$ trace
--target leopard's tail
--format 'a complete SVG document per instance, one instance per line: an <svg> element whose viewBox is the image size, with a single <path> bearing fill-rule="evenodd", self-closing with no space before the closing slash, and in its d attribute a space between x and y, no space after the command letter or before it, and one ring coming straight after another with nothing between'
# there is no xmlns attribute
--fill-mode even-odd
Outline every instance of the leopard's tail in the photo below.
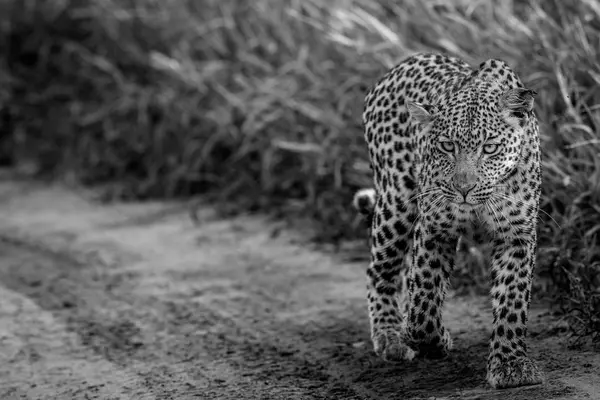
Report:
<svg viewBox="0 0 600 400"><path fill-rule="evenodd" d="M377 197L375 189L371 188L364 188L356 192L353 199L353 206L358 212L364 216L369 226L372 218L375 205Z"/></svg>

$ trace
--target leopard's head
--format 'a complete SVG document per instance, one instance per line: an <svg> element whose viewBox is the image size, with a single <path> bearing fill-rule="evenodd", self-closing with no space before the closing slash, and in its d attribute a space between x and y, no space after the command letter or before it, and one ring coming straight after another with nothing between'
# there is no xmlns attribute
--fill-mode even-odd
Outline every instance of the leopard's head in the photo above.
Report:
<svg viewBox="0 0 600 400"><path fill-rule="evenodd" d="M491 202L502 196L504 183L516 173L527 139L527 125L531 122L535 91L520 87L503 90L496 82L475 78L456 91L447 94L441 102L429 105L411 102L406 102L411 117L422 131L423 144L421 188L429 193L430 202L449 203L455 204L461 209L469 209Z"/></svg>

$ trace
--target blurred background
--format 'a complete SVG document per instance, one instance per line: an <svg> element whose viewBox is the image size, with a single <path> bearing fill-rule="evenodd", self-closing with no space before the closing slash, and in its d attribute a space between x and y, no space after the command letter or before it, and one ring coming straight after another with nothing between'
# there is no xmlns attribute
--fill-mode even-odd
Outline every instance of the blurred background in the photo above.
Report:
<svg viewBox="0 0 600 400"><path fill-rule="evenodd" d="M490 57L506 60L519 74L527 86L537 90L536 111L542 125L544 183L540 217L538 276L550 283L536 289L553 300L579 337L592 337L600 331L600 217L600 1L586 0L568 3L557 0L490 1L470 0L286 0L3 0L0 5L0 164L40 178L66 180L102 189L106 199L190 198L198 195L215 203L235 204L236 211L274 211L285 217L300 216L312 220L319 228L318 240L333 244L366 236L350 205L353 192L371 182L360 118L364 93L385 71L414 51L436 51L458 56L475 65ZM485 285L485 271L465 269L458 274L475 284Z"/></svg>

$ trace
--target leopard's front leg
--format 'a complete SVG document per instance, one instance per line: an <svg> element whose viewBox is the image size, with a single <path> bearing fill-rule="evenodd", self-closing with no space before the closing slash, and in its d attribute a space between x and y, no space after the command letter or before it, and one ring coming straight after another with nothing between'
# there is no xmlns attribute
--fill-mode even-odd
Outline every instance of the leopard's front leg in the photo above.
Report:
<svg viewBox="0 0 600 400"><path fill-rule="evenodd" d="M413 243L413 257L409 272L409 311L407 321L407 330L410 344L420 355L432 358L439 358L445 356L452 347L452 342L449 331L443 326L442 311L450 274L453 268L456 251L457 238L449 232L440 233L441 231L435 227L419 222L415 228Z"/></svg>
<svg viewBox="0 0 600 400"><path fill-rule="evenodd" d="M505 388L537 384L543 382L543 375L536 363L528 357L526 343L528 311L530 300L532 277L535 262L536 244L535 228L532 233L526 236L515 236L507 238L496 239L494 243L492 267L492 299L494 320L487 369L487 380L492 387L499 388Z"/></svg>
<svg viewBox="0 0 600 400"><path fill-rule="evenodd" d="M407 288L405 282L406 265L405 260L409 247L409 236L410 216L413 206L409 204L408 207L397 207L384 204L384 197L379 197L373 213L371 235L371 253L372 259L367 271L368 279L368 301L372 340L375 352L386 361L401 361L414 359L415 354L414 350L410 348L407 342L405 332L405 317L404 313L407 294ZM392 208L407 209L404 213L392 213L388 211Z"/></svg>

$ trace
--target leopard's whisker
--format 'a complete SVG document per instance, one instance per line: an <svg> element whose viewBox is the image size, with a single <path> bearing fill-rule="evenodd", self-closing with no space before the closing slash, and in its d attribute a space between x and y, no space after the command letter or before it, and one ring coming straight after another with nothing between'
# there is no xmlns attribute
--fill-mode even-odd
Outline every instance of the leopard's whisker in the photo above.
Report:
<svg viewBox="0 0 600 400"><path fill-rule="evenodd" d="M503 196L502 197L503 199L512 201L516 203L516 202L521 201L521 202L525 203L521 193L518 193L519 198L518 201L516 201L514 197L505 193L495 193L495 195ZM547 212L540 207L539 206L537 207L538 211L543 213L550 218L559 229L562 229L561 225Z"/></svg>
<svg viewBox="0 0 600 400"><path fill-rule="evenodd" d="M440 189L436 187L432 188L430 188L424 191L418 193L412 196L408 199L409 202L426 196L440 191Z"/></svg>

